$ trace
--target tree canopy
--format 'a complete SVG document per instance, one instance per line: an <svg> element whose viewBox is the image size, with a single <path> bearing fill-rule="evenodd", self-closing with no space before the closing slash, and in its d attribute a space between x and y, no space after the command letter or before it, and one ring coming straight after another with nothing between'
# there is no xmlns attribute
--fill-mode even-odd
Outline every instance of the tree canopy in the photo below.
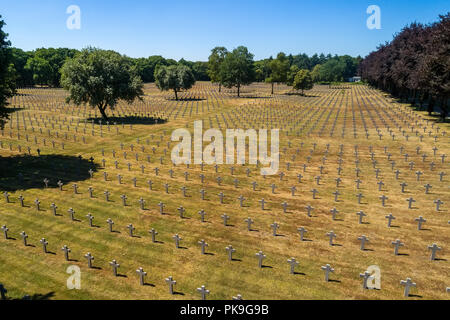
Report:
<svg viewBox="0 0 450 320"><path fill-rule="evenodd" d="M274 94L274 84L277 83L286 83L288 74L290 67L289 62L285 54L281 52L277 56L277 58L271 61L270 60L269 66L270 72L270 76L266 78L265 82L271 83L271 94Z"/></svg>
<svg viewBox="0 0 450 320"><path fill-rule="evenodd" d="M219 85L219 92L221 92L221 84L220 69L223 62L228 51L225 47L216 47L211 50L211 55L209 56L208 63L208 74L210 78L212 83L218 83Z"/></svg>
<svg viewBox="0 0 450 320"><path fill-rule="evenodd" d="M250 53L246 47L240 46L232 51L227 53L223 62L220 68L220 78L224 86L228 88L237 87L237 92L239 98L240 95L240 89L242 85L246 85L250 84L254 81L255 77L254 63L253 59L254 55Z"/></svg>
<svg viewBox="0 0 450 320"><path fill-rule="evenodd" d="M13 58L11 48L10 49L11 43L7 39L8 35L2 30L5 24L0 14L0 128L3 128L5 119L8 119L8 114L6 106L8 105L8 98L12 97L15 93L15 83L16 81L14 68L12 62Z"/></svg>
<svg viewBox="0 0 450 320"><path fill-rule="evenodd" d="M135 68L126 57L119 54L113 51L107 51L94 48L86 48L63 65L61 83L65 89L69 91L68 103L71 101L78 105L85 103L98 108L103 118L107 120L106 110L109 106L113 110L120 99L130 103L143 95L143 84Z"/></svg>
<svg viewBox="0 0 450 320"><path fill-rule="evenodd" d="M302 90L302 94L304 94L304 90L308 90L313 88L314 85L313 82L310 71L305 69L303 69L297 72L294 80L293 87L296 90Z"/></svg>
<svg viewBox="0 0 450 320"><path fill-rule="evenodd" d="M447 118L449 111L448 101L450 97L450 13L440 16L440 21L427 25L413 23L405 27L396 35L392 41L379 46L377 50L369 54L362 62L360 68L363 79L373 86L389 92L393 95L405 100L410 100L414 105L417 99L421 106L428 100L428 113L433 112L435 106L439 105L442 119Z"/></svg>
<svg viewBox="0 0 450 320"><path fill-rule="evenodd" d="M176 100L178 100L178 92L183 89L183 90L187 90L191 88L195 83L195 78L193 74L191 69L187 66L182 64L166 66L159 67L155 72L156 85L161 91L174 90Z"/></svg>

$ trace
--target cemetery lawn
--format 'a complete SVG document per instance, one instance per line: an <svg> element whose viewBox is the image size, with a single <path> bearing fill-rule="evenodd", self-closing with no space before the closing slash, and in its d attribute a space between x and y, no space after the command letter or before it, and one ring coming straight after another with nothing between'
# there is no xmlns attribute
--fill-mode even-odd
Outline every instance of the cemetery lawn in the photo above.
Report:
<svg viewBox="0 0 450 320"><path fill-rule="evenodd" d="M183 99L175 102L170 93L161 93L152 85L146 85L144 100L131 105L120 104L113 113L117 124L93 123L88 119L100 117L95 109L64 104L64 90L43 88L23 89L10 102L15 109L1 134L0 161L0 226L8 226L8 239L0 237L0 281L8 291L6 297L17 300L28 294L34 299L200 299L197 289L203 285L211 292L206 299L230 299L240 293L245 300L274 299L405 299L400 281L409 277L417 284L408 299L450 299L444 288L450 287L450 124L435 122L438 118L391 99L381 92L362 85L318 86L302 95L288 95L288 87L277 85L275 95L270 95L270 85L256 84L242 89L243 98L237 98L235 90L221 90L207 82L199 82L192 90L180 94ZM280 169L285 175L281 182L279 175L263 178L255 165L234 165L234 175L230 171L230 165L220 165L216 174L214 166L184 165L173 166L169 157L176 142L170 142L173 129L186 128L192 132L194 120L203 120L204 131L210 128L280 128ZM381 290L363 290L360 274L373 264L381 269ZM71 264L81 268L81 289L72 291L67 288L68 268ZM441 248L435 261L430 261L429 245L435 243ZM141 286L136 271L140 266L147 272L146 285ZM335 269L327 283L321 266L329 264ZM361 186L356 189L355 159L359 159ZM365 251L361 251L358 239L362 234L370 238ZM170 275L177 282L172 296L165 281ZM395 257L392 242L397 239L405 244ZM326 233L332 230L336 233L335 245L330 247ZM293 275L287 262L292 256L299 262ZM109 264L114 258L120 264L116 278ZM263 268L259 268L256 254L261 250L265 255ZM415 219L422 215L427 221L419 232ZM85 256L89 251L94 257L93 268L88 268ZM236 250L230 262L225 248L231 244ZM202 255L198 243L203 238L207 243L206 254ZM70 247L70 261L64 260L63 245ZM278 236L274 237L270 225L275 222L279 223ZM254 219L253 230L248 232L244 219ZM298 227L306 227L305 241L300 241ZM182 238L179 250L175 246L173 237L176 233ZM396 217L389 229L385 217L390 213ZM106 221L110 217L114 222L114 232L110 233ZM359 225L356 213L360 210L367 215ZM151 242L150 228L157 230L156 243ZM43 253L41 238L48 240L47 253ZM21 231L28 234L28 246L24 247ZM329 211L335 207L339 211L334 222ZM231 216L226 227L220 217L224 214ZM182 205L186 210L184 219L180 218L178 209ZM75 210L75 222L69 218L68 208ZM93 228L88 224L88 213L94 215ZM136 228L131 238L127 227L130 223ZM416 201L410 210L406 199L411 197ZM206 222L202 223L198 212L204 209ZM434 201L438 199L444 202L438 212ZM307 205L313 206L312 217L307 217ZM379 197L383 194L388 197L384 208ZM145 199L145 210L140 209L139 198ZM263 197L267 203L263 212L259 202ZM52 212L51 203L57 205L57 217ZM157 123L148 124L148 117L159 119ZM160 214L159 202L164 202L164 214ZM127 205L123 206L121 195L127 195ZM311 189L318 189L317 198L313 199ZM241 194L245 199L241 209L238 199ZM283 213L282 202L288 202L287 212ZM432 187L427 195L424 187L428 182ZM224 192L224 204L220 203L219 192ZM61 192L57 185L58 179L64 182ZM201 199L200 189L206 190L205 200ZM406 182L405 193L401 193L401 182ZM333 194L337 189L340 193L337 203ZM364 196L359 204L356 196L359 192ZM106 189L110 194L109 202L104 199ZM88 187L93 187L93 198L89 196ZM40 210L36 210L35 199L40 201ZM20 204L19 195L24 197L24 208ZM45 189L44 178L49 179L49 187ZM342 180L338 188L335 180L339 176ZM290 189L293 185L297 189L293 197ZM180 189L187 186L186 198ZM340 155L342 173L338 174ZM252 182L257 182L256 191L252 189ZM88 171L95 167L92 179ZM417 182L417 170L423 173ZM220 176L223 180L219 186L216 179ZM446 173L440 182L439 172ZM165 190L165 183L169 184L169 194ZM3 194L9 193L9 204ZM319 186L314 179L320 175ZM378 181L384 181L380 191ZM201 184L200 174L206 177ZM304 176L300 183L297 174ZM147 180L153 183L151 191ZM380 169L377 179L375 169Z"/></svg>

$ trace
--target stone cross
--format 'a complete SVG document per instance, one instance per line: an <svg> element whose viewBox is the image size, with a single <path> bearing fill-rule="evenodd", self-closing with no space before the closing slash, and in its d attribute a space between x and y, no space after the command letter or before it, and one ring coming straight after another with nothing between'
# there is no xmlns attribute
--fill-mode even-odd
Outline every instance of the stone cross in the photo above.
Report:
<svg viewBox="0 0 450 320"><path fill-rule="evenodd" d="M282 204L283 212L286 213L287 213L288 202L287 204L287 202L283 202Z"/></svg>
<svg viewBox="0 0 450 320"><path fill-rule="evenodd" d="M116 278L118 275L117 270L120 266L120 264L118 264L116 260L112 260L109 264L111 265L113 272L113 274Z"/></svg>
<svg viewBox="0 0 450 320"><path fill-rule="evenodd" d="M394 255L398 255L399 253L399 248L402 246L404 246L404 242L403 244L399 239L396 240L391 242L392 245L394 245Z"/></svg>
<svg viewBox="0 0 450 320"><path fill-rule="evenodd" d="M405 193L405 187L407 186L406 182L403 182L400 184L401 188L401 192L404 193Z"/></svg>
<svg viewBox="0 0 450 320"><path fill-rule="evenodd" d="M245 199L241 194L238 199L240 203L240 207L242 208L243 206L243 202Z"/></svg>
<svg viewBox="0 0 450 320"><path fill-rule="evenodd" d="M273 236L275 236L276 238L277 234L277 230L279 227L278 223L274 222L274 223L270 225L273 230Z"/></svg>
<svg viewBox="0 0 450 320"><path fill-rule="evenodd" d="M322 271L323 269L325 273L325 281L328 282L329 280L329 274L330 272L334 272L334 270L329 264L325 264L327 265L321 267Z"/></svg>
<svg viewBox="0 0 450 320"><path fill-rule="evenodd" d="M392 223L392 220L395 220L395 217L391 214L393 213L388 213L390 214L384 217L387 219L388 219L388 228L390 228Z"/></svg>
<svg viewBox="0 0 450 320"><path fill-rule="evenodd" d="M390 199L386 196L384 195L383 195L379 197L381 200L383 208L384 206L385 208L385 204L386 200Z"/></svg>
<svg viewBox="0 0 450 320"><path fill-rule="evenodd" d="M199 211L198 214L200 215L202 224L204 221L205 223L205 217L206 213L203 209Z"/></svg>
<svg viewBox="0 0 450 320"><path fill-rule="evenodd" d="M201 296L202 301L203 300L206 300L206 295L211 293L210 292L210 291L206 289L207 288L203 285L199 288L197 288L197 291L200 292Z"/></svg>
<svg viewBox="0 0 450 320"><path fill-rule="evenodd" d="M183 214L185 213L185 209L181 206L177 209L179 212L180 218L184 219L182 218L184 218Z"/></svg>
<svg viewBox="0 0 450 320"><path fill-rule="evenodd" d="M364 196L363 197L362 193L357 194L356 196L358 199L358 204L361 204L361 200Z"/></svg>
<svg viewBox="0 0 450 320"><path fill-rule="evenodd" d="M47 253L47 249L48 241L44 238L43 237L40 241L41 245L42 244L44 254L45 253Z"/></svg>
<svg viewBox="0 0 450 320"><path fill-rule="evenodd" d="M332 220L335 220L336 218L337 213L339 213L339 211L335 208L331 209L330 211L332 215Z"/></svg>
<svg viewBox="0 0 450 320"><path fill-rule="evenodd" d="M438 199L434 201L434 204L436 204L436 211L440 212L438 211L440 211L440 206L445 203L443 202L439 199Z"/></svg>
<svg viewBox="0 0 450 320"><path fill-rule="evenodd" d="M267 203L264 198L258 201L261 203L261 209L264 210L265 210L265 204Z"/></svg>
<svg viewBox="0 0 450 320"><path fill-rule="evenodd" d="M367 236L363 235L359 237L358 236L358 240L361 242L360 249L360 250L364 251L365 250L365 246L366 242L369 242L369 238Z"/></svg>
<svg viewBox="0 0 450 320"><path fill-rule="evenodd" d="M333 246L333 240L338 236L333 232L335 231L331 231L326 234L329 238L329 245L332 246Z"/></svg>
<svg viewBox="0 0 450 320"><path fill-rule="evenodd" d="M405 200L408 202L408 209L412 209L412 204L417 201L415 200L411 197Z"/></svg>
<svg viewBox="0 0 450 320"><path fill-rule="evenodd" d="M145 200L141 197L138 201L140 205L140 209L143 210L145 210Z"/></svg>
<svg viewBox="0 0 450 320"><path fill-rule="evenodd" d="M361 224L363 223L363 217L367 216L363 211L359 211L359 212L355 214L359 216L359 218L358 223Z"/></svg>
<svg viewBox="0 0 450 320"><path fill-rule="evenodd" d="M160 214L163 215L164 213L164 204L165 203L161 202L157 205L160 207Z"/></svg>
<svg viewBox="0 0 450 320"><path fill-rule="evenodd" d="M258 267L261 268L262 268L262 262L265 257L266 259L266 256L264 255L262 251L258 251L260 252L256 253L256 255L258 258Z"/></svg>
<svg viewBox="0 0 450 320"><path fill-rule="evenodd" d="M37 209L35 210L40 211L40 203L39 199L37 199L34 201L36 208Z"/></svg>
<svg viewBox="0 0 450 320"><path fill-rule="evenodd" d="M2 232L3 231L5 239L8 240L9 238L8 239L8 234L7 234L9 230L6 226L7 225L3 225L1 228Z"/></svg>
<svg viewBox="0 0 450 320"><path fill-rule="evenodd" d="M236 249L235 249L230 245L225 248L228 253L228 257L230 261L234 261L233 260L232 256L235 251L236 253Z"/></svg>
<svg viewBox="0 0 450 320"><path fill-rule="evenodd" d="M143 286L145 285L145 277L147 274L148 273L144 271L142 267L140 267L140 268L136 270L136 271L139 276L140 281L140 285Z"/></svg>
<svg viewBox="0 0 450 320"><path fill-rule="evenodd" d="M154 229L153 228L148 232L151 234L152 242L155 243L156 243L156 235L159 233Z"/></svg>
<svg viewBox="0 0 450 320"><path fill-rule="evenodd" d="M70 251L71 253L70 247L69 249L67 245L65 245L60 249L64 252L64 256L66 261L70 261L69 256Z"/></svg>
<svg viewBox="0 0 450 320"><path fill-rule="evenodd" d="M220 203L223 204L224 202L223 203L224 196L225 196L223 192L221 192L217 195L220 197Z"/></svg>
<svg viewBox="0 0 450 320"><path fill-rule="evenodd" d="M247 227L248 231L252 231L251 226L254 222L250 217L244 220L247 224Z"/></svg>
<svg viewBox="0 0 450 320"><path fill-rule="evenodd" d="M308 217L312 217L311 212L315 209L310 205L309 205L304 208L306 208Z"/></svg>
<svg viewBox="0 0 450 320"><path fill-rule="evenodd" d="M335 200L333 201L338 202L338 197L340 194L340 193L337 189L334 193L333 191L334 199Z"/></svg>
<svg viewBox="0 0 450 320"><path fill-rule="evenodd" d="M25 248L27 245L27 241L28 235L24 232L26 231L22 231L20 234L21 238L22 237Z"/></svg>
<svg viewBox="0 0 450 320"><path fill-rule="evenodd" d="M180 241L181 240L183 239L177 234L176 233L173 237L173 238L175 241L175 245L178 250Z"/></svg>
<svg viewBox="0 0 450 320"><path fill-rule="evenodd" d="M89 226L92 227L93 227L93 220L94 218L91 213L89 213L85 216L88 218L89 222Z"/></svg>
<svg viewBox="0 0 450 320"><path fill-rule="evenodd" d="M307 231L304 227L300 227L296 230L300 233L300 240L303 241L304 241L304 234L308 232Z"/></svg>
<svg viewBox="0 0 450 320"><path fill-rule="evenodd" d="M230 217L226 214L222 214L224 215L221 215L221 217L223 220L224 226L228 226L228 221Z"/></svg>
<svg viewBox="0 0 450 320"><path fill-rule="evenodd" d="M286 261L290 264L290 274L295 274L295 267L299 265L299 261L298 263L295 258L291 258Z"/></svg>
<svg viewBox="0 0 450 320"><path fill-rule="evenodd" d="M127 227L127 228L129 231L130 238L131 237L133 237L133 232L135 229L135 227L131 224L130 223Z"/></svg>
<svg viewBox="0 0 450 320"><path fill-rule="evenodd" d="M422 230L423 223L427 222L426 221L426 219L424 219L421 215L420 217L415 219L416 222L418 222L418 230Z"/></svg>
<svg viewBox="0 0 450 320"><path fill-rule="evenodd" d="M198 243L201 247L201 254L204 255L205 253L205 251L206 247L210 246L206 243L206 241L202 239L202 241L201 239Z"/></svg>
<svg viewBox="0 0 450 320"><path fill-rule="evenodd" d="M109 231L112 232L113 232L113 228L114 222L113 223L112 219L108 218L106 221L109 226Z"/></svg>
<svg viewBox="0 0 450 320"><path fill-rule="evenodd" d="M126 202L127 198L127 196L123 194L123 195L120 196L120 197L122 200L123 206L127 206Z"/></svg>
<svg viewBox="0 0 450 320"><path fill-rule="evenodd" d="M436 259L436 255L437 251L439 251L442 249L435 243L433 244L429 246L428 245L428 250L432 251L431 252L430 260L433 261Z"/></svg>
<svg viewBox="0 0 450 320"><path fill-rule="evenodd" d="M416 287L416 283L413 283L410 277L405 280L401 280L400 283L401 285L405 286L404 295L406 297L410 296L409 295L410 289L412 287Z"/></svg>
<svg viewBox="0 0 450 320"><path fill-rule="evenodd" d="M85 256L86 260L87 258L88 264L88 268L92 268L92 262L94 259L94 258L89 251Z"/></svg>
<svg viewBox="0 0 450 320"><path fill-rule="evenodd" d="M363 278L363 289L368 289L367 284L368 281L371 277L371 273L367 271L366 271L358 276L360 276L360 278Z"/></svg>
<svg viewBox="0 0 450 320"><path fill-rule="evenodd" d="M69 208L68 211L69 215L71 220L73 221L75 220L74 213L75 215L75 210L74 212L73 208Z"/></svg>
<svg viewBox="0 0 450 320"><path fill-rule="evenodd" d="M169 288L169 294L173 295L174 291L173 292L173 287L176 283L176 281L174 281L172 276L170 276L164 280L168 284Z"/></svg>

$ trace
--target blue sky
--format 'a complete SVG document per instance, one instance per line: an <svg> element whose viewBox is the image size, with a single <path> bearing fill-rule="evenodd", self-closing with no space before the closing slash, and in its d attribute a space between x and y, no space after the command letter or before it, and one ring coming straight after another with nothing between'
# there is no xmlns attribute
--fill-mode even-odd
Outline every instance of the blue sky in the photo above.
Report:
<svg viewBox="0 0 450 320"><path fill-rule="evenodd" d="M379 44L392 39L392 35L408 23L415 21L426 23L436 21L439 15L450 11L450 0L431 0L427 1L411 0L357 0L279 0L265 1L243 0L199 1L109 0L0 0L0 13L7 24L6 30L14 46L27 50L43 47L66 47L80 49L88 45L117 51L132 57L145 57L157 54L176 59L207 60L211 49L219 44L231 49L240 45L246 45L258 60L282 51L288 53L322 53L360 55L365 56ZM381 10L381 30L370 30L365 26L368 15L365 11L369 5L378 5ZM66 26L67 15L66 10L69 5L78 5L81 10L81 30L69 30Z"/></svg>

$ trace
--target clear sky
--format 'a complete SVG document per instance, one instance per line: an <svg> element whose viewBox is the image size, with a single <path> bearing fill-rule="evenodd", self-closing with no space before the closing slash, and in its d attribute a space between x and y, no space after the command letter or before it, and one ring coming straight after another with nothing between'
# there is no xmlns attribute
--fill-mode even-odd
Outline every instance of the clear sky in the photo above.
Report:
<svg viewBox="0 0 450 320"><path fill-rule="evenodd" d="M379 44L392 39L393 34L412 21L427 23L436 21L439 15L450 11L450 0L304 0L242 0L166 1L144 0L0 0L0 13L7 24L6 29L14 46L27 50L32 50L39 47L66 47L80 49L89 45L114 50L132 57L146 57L152 55L162 55L166 58L196 60L207 60L211 49L219 45L231 49L240 45L246 45L258 60L274 55L281 51L294 54L303 53L323 53L359 55L365 56ZM366 12L368 5L378 5L381 10L381 30L369 30L365 23L369 16ZM69 15L65 12L69 5L77 5L81 10L81 30L70 30L65 26Z"/></svg>

